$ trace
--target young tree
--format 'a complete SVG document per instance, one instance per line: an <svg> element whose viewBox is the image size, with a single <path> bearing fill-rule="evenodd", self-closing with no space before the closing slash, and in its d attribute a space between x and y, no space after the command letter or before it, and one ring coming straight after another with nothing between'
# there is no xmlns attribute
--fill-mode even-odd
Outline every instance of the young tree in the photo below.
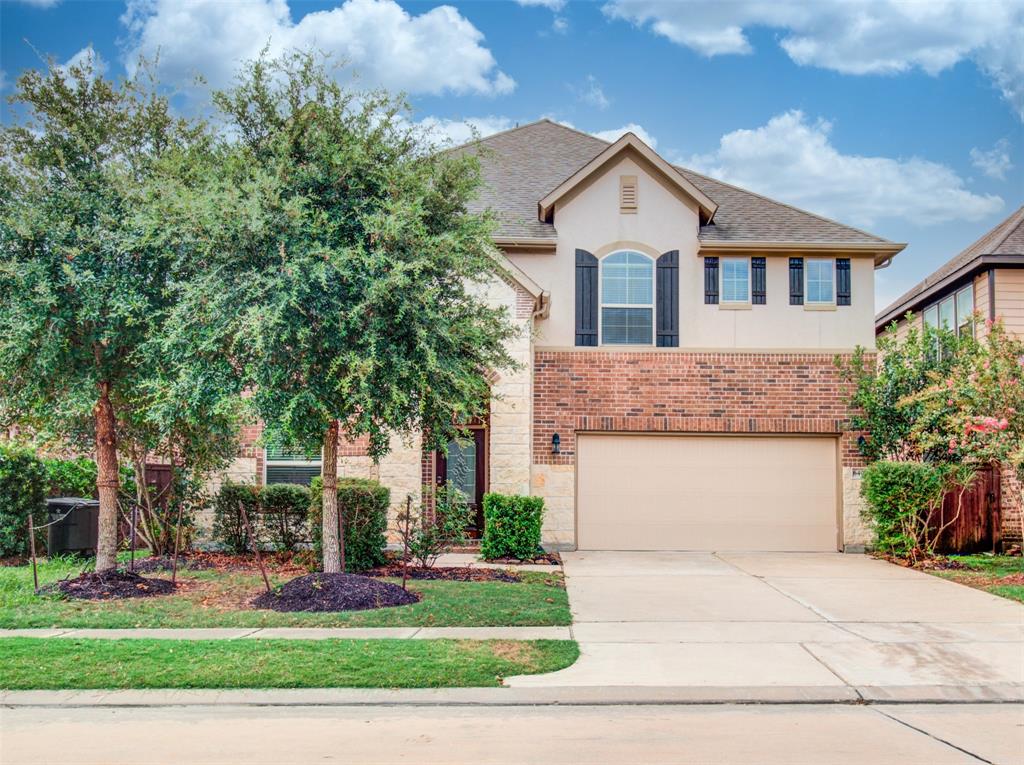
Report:
<svg viewBox="0 0 1024 765"><path fill-rule="evenodd" d="M425 151L406 117L405 102L382 92L356 93L343 88L321 58L294 52L276 60L260 59L246 65L233 88L213 96L230 137L218 161L219 177L206 191L182 201L178 219L194 226L190 244L210 266L187 286L183 303L176 312L177 342L168 348L182 364L184 379L233 379L266 426L269 437L309 453L322 451L324 571L342 571L336 492L338 440L368 436L370 455L380 457L390 449L390 437L422 433L427 447L444 447L466 421L483 413L489 397L488 373L513 367L504 342L516 331L503 311L487 306L479 288L500 273L498 254L491 241L492 222L488 216L468 213L467 204L480 184L479 167L472 158Z"/></svg>
<svg viewBox="0 0 1024 765"><path fill-rule="evenodd" d="M149 241L136 218L153 184L158 184L163 158L205 144L204 126L174 118L143 65L139 78L116 83L102 78L89 60L66 68L51 64L47 71L28 71L19 78L12 100L24 118L0 134L0 419L35 422L80 444L92 442L98 467L97 487L100 503L96 571L110 570L116 566L119 418L139 399L138 387L149 374L151 357L142 350L158 330L171 300L172 252Z"/></svg>
<svg viewBox="0 0 1024 765"><path fill-rule="evenodd" d="M912 315L908 315L909 330L902 339L892 330L878 337L876 353L872 354L859 347L848 362L837 358L840 375L849 387L852 414L850 428L865 433L860 449L868 460L942 460L942 451L920 442L912 436L914 426L920 417L922 405L914 396L931 384L932 376L947 377L962 354L975 352L978 343L969 334L959 338L951 331L929 327L920 328Z"/></svg>

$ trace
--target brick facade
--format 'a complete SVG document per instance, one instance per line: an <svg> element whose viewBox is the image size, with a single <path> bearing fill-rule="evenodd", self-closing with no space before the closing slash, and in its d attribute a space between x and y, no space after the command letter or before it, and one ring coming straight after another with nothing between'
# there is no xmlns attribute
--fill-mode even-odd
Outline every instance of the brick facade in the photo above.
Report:
<svg viewBox="0 0 1024 765"><path fill-rule="evenodd" d="M841 442L843 534L848 547L858 547L868 542L868 533L861 522L858 469L865 464L856 446L857 434L845 431L848 419L847 395L831 353L781 353L652 351L572 351L536 350L534 357L533 415L533 492L545 496L553 515L548 536L559 545L573 545L575 433L596 431L643 432L834 435ZM554 433L560 434L560 454L552 454L551 442Z"/></svg>

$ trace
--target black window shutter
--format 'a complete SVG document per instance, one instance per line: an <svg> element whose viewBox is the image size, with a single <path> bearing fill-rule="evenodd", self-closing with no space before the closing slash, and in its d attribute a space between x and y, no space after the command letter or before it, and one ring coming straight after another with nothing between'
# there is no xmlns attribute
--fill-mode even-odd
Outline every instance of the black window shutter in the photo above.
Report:
<svg viewBox="0 0 1024 765"><path fill-rule="evenodd" d="M802 305L804 301L804 263L803 258L790 258L789 265L790 305Z"/></svg>
<svg viewBox="0 0 1024 765"><path fill-rule="evenodd" d="M675 250L662 254L656 262L656 347L679 347L679 332L678 328L679 316L679 252Z"/></svg>
<svg viewBox="0 0 1024 765"><path fill-rule="evenodd" d="M851 266L849 258L837 258L835 266L836 272L836 300L838 306L847 306L851 305Z"/></svg>
<svg viewBox="0 0 1024 765"><path fill-rule="evenodd" d="M584 250L576 249L575 282L575 346L598 346L598 314L599 306L598 283L598 260L594 255Z"/></svg>
<svg viewBox="0 0 1024 765"><path fill-rule="evenodd" d="M704 257L704 290L705 296L704 300L705 304L718 304L719 300L719 259L716 257Z"/></svg>
<svg viewBox="0 0 1024 765"><path fill-rule="evenodd" d="M757 305L762 305L766 304L766 259L763 257L753 257L751 260L752 291L751 292L752 304Z"/></svg>

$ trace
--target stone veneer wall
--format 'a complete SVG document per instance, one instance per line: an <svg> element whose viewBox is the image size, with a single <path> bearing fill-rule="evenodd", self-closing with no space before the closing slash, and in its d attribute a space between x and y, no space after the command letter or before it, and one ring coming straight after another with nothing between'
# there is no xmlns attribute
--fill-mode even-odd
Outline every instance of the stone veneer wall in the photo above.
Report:
<svg viewBox="0 0 1024 765"><path fill-rule="evenodd" d="M677 351L577 351L537 350L534 355L532 493L545 497L548 510L544 532L545 544L569 548L575 544L575 436L577 432L650 432L832 435L840 440L842 469L843 537L846 550L861 549L870 542L870 532L860 518L859 469L865 464L856 447L856 434L845 431L848 414L845 393L831 353L713 353ZM557 432L561 441L561 454L551 454L551 436Z"/></svg>
<svg viewBox="0 0 1024 765"><path fill-rule="evenodd" d="M1024 543L1024 487L1018 479L1015 470L1005 465L1001 472L1000 500L1001 524L1001 537L1004 548Z"/></svg>

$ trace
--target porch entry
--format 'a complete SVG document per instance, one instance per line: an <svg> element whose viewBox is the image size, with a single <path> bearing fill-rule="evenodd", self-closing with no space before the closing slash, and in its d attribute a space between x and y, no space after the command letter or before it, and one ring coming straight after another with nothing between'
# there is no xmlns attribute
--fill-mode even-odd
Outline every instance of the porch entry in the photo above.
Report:
<svg viewBox="0 0 1024 765"><path fill-rule="evenodd" d="M483 497L487 490L488 465L487 452L487 429L483 426L471 428L466 438L461 441L453 441L448 444L448 455L437 453L435 457L436 474L435 478L438 485L443 485L449 482L465 495L472 510L473 521L469 532L471 537L480 538L484 527L483 508Z"/></svg>

